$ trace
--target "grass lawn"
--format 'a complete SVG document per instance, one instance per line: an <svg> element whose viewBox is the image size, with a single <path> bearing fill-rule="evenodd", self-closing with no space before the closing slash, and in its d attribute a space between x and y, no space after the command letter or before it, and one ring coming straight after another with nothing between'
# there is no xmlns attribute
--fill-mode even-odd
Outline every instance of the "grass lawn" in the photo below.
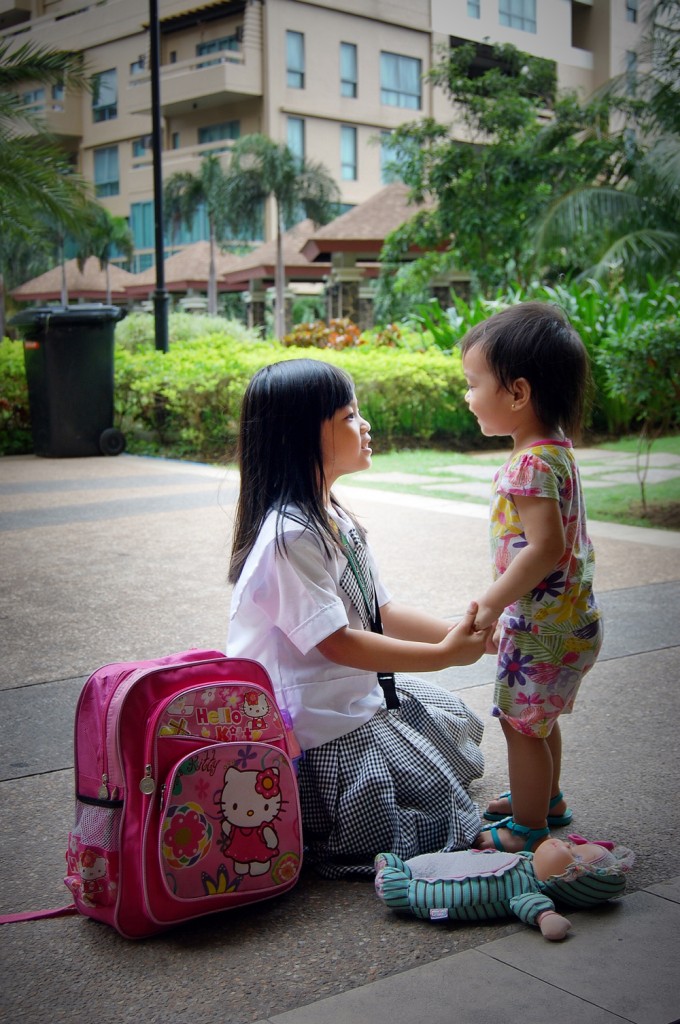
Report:
<svg viewBox="0 0 680 1024"><path fill-rule="evenodd" d="M499 450L479 453L462 453L437 450L405 450L374 454L371 471L344 478L344 484L486 504L493 470L501 465L509 449L499 446ZM670 471L677 467L679 477L656 482L646 482L646 514L642 509L640 483L612 483L599 478L620 472L635 474L635 455L638 444L636 436L588 448L581 458L582 477L589 518L632 525L673 529L680 529L680 464L658 467ZM666 454L680 457L680 435L674 435L655 440L651 452L658 457ZM613 451L620 455L631 454L623 466L609 456Z"/></svg>

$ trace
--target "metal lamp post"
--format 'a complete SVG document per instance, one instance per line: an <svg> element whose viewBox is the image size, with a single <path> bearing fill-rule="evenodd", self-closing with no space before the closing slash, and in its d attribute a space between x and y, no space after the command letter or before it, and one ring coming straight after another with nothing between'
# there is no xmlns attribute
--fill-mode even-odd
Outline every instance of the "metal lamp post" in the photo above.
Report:
<svg viewBox="0 0 680 1024"><path fill-rule="evenodd" d="M168 315L169 295L165 287L162 163L161 111L160 100L160 34L158 12L158 0L149 0L150 64L152 110L152 137L154 204L156 286L153 296L155 327L155 348L164 352L168 352Z"/></svg>

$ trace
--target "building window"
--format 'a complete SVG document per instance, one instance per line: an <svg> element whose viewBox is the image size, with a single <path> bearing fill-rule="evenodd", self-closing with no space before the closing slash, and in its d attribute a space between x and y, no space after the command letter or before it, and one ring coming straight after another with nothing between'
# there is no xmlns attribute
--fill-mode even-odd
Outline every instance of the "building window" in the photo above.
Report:
<svg viewBox="0 0 680 1024"><path fill-rule="evenodd" d="M141 54L135 61L131 62L129 67L130 75L133 76L139 74L145 70L146 60L145 55Z"/></svg>
<svg viewBox="0 0 680 1024"><path fill-rule="evenodd" d="M302 161L305 159L305 123L303 119L295 117L288 117L287 122L287 143L288 147L297 158Z"/></svg>
<svg viewBox="0 0 680 1024"><path fill-rule="evenodd" d="M286 31L286 54L287 84L289 88L302 89L306 86L305 85L304 34L293 31Z"/></svg>
<svg viewBox="0 0 680 1024"><path fill-rule="evenodd" d="M92 107L94 123L115 119L117 115L117 69L112 69L95 75L93 79Z"/></svg>
<svg viewBox="0 0 680 1024"><path fill-rule="evenodd" d="M139 158L144 156L151 147L151 135L146 135L132 140L132 154L134 158Z"/></svg>
<svg viewBox="0 0 680 1024"><path fill-rule="evenodd" d="M481 0L467 0L467 16L473 18L480 19L481 15Z"/></svg>
<svg viewBox="0 0 680 1024"><path fill-rule="evenodd" d="M638 19L638 11L639 7L638 0L626 0L626 21L633 23L637 23Z"/></svg>
<svg viewBox="0 0 680 1024"><path fill-rule="evenodd" d="M53 106L53 109L60 111L63 110L63 105L65 94L64 84L56 84L51 87L51 94Z"/></svg>
<svg viewBox="0 0 680 1024"><path fill-rule="evenodd" d="M536 0L499 0L499 21L501 25L533 33L537 32L536 13Z"/></svg>
<svg viewBox="0 0 680 1024"><path fill-rule="evenodd" d="M380 57L381 91L381 102L387 105L411 109L421 109L421 60L386 52L381 52Z"/></svg>
<svg viewBox="0 0 680 1024"><path fill-rule="evenodd" d="M390 131L383 130L380 134L380 163L381 183L385 185L400 180L397 168L397 162L395 152L389 147L388 142L392 134Z"/></svg>
<svg viewBox="0 0 680 1024"><path fill-rule="evenodd" d="M342 180L357 180L357 127L344 125L341 128L341 176Z"/></svg>
<svg viewBox="0 0 680 1024"><path fill-rule="evenodd" d="M45 89L41 87L22 93L22 104L26 107L35 110L40 110L44 109L45 103Z"/></svg>
<svg viewBox="0 0 680 1024"><path fill-rule="evenodd" d="M154 205L152 201L131 203L130 212L130 228L133 236L135 249L153 248L155 238L154 215ZM135 265L139 267L139 262Z"/></svg>
<svg viewBox="0 0 680 1024"><path fill-rule="evenodd" d="M177 131L173 131L171 135L171 149L176 150L180 148L180 133Z"/></svg>
<svg viewBox="0 0 680 1024"><path fill-rule="evenodd" d="M199 127L198 132L198 140L199 144L210 143L225 140L234 140L240 138L240 121L235 120Z"/></svg>
<svg viewBox="0 0 680 1024"><path fill-rule="evenodd" d="M94 173L95 195L99 197L119 195L119 171L118 150L117 146L99 148L94 150Z"/></svg>
<svg viewBox="0 0 680 1024"><path fill-rule="evenodd" d="M627 50L625 55L626 67L626 87L628 95L632 96L635 95L637 88L637 55L635 51Z"/></svg>
<svg viewBox="0 0 680 1024"><path fill-rule="evenodd" d="M341 96L351 98L356 98L358 94L357 49L355 44L340 42L340 86Z"/></svg>
<svg viewBox="0 0 680 1024"><path fill-rule="evenodd" d="M208 54L218 53L224 51L239 51L239 37L236 33L228 36L200 43L196 47L196 54L198 57ZM220 58L201 62L196 66L205 67L220 63Z"/></svg>

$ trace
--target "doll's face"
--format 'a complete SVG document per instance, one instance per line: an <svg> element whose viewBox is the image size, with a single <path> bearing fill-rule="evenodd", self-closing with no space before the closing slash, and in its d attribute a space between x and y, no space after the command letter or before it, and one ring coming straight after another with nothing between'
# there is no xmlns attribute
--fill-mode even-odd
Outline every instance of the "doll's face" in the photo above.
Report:
<svg viewBox="0 0 680 1024"><path fill-rule="evenodd" d="M603 848L594 844L575 844L551 838L544 841L534 852L533 863L535 875L541 881L546 881L553 876L560 875L572 864L577 861L591 866L603 857Z"/></svg>

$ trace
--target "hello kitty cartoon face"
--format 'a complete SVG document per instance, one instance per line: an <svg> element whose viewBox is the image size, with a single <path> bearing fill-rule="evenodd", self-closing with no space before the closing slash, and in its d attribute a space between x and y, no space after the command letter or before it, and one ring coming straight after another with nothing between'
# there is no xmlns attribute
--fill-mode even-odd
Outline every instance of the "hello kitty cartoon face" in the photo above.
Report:
<svg viewBox="0 0 680 1024"><path fill-rule="evenodd" d="M93 881L102 878L106 875L107 867L105 857L97 855L93 850L86 850L82 855L80 863L80 872L81 878L85 881Z"/></svg>
<svg viewBox="0 0 680 1024"><path fill-rule="evenodd" d="M245 694L242 709L247 716L254 719L264 719L269 710L269 704L264 693L256 691L250 691Z"/></svg>
<svg viewBox="0 0 680 1024"><path fill-rule="evenodd" d="M260 771L242 771L232 766L226 770L223 790L221 796L221 811L225 822L238 828L256 828L265 823L273 821L279 813L281 806L281 794L278 768L267 768Z"/></svg>

